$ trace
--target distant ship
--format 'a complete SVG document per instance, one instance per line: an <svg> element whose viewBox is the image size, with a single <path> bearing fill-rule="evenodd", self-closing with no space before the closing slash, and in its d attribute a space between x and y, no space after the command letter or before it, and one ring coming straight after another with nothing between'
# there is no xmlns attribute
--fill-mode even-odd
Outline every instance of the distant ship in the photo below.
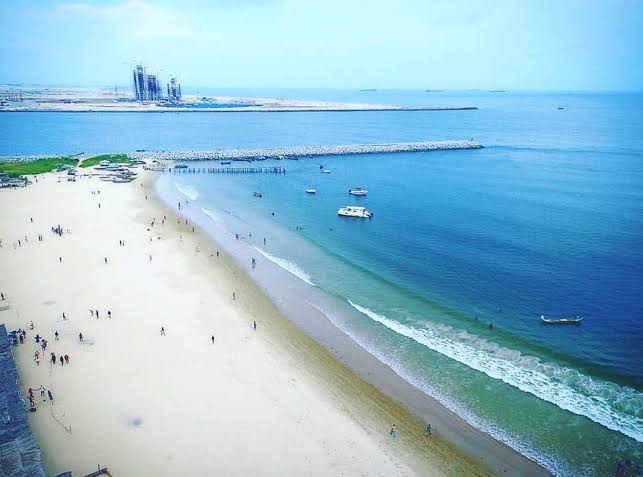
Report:
<svg viewBox="0 0 643 477"><path fill-rule="evenodd" d="M309 194L316 194L316 189L312 188L308 188L310 189L306 189L305 192Z"/></svg>

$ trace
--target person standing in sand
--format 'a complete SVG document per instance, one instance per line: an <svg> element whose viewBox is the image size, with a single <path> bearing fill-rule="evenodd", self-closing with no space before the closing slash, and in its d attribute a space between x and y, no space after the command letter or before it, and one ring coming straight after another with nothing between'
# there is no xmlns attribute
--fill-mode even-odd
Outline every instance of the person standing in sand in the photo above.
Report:
<svg viewBox="0 0 643 477"><path fill-rule="evenodd" d="M211 338L212 344L214 344L215 340L214 335L212 335Z"/></svg>
<svg viewBox="0 0 643 477"><path fill-rule="evenodd" d="M50 403L53 404L54 399L51 390L48 390L47 392Z"/></svg>
<svg viewBox="0 0 643 477"><path fill-rule="evenodd" d="M397 436L396 426L397 425L393 424L391 429L390 431L390 435L393 437L391 438L396 438Z"/></svg>
<svg viewBox="0 0 643 477"><path fill-rule="evenodd" d="M165 336L166 334L164 327L161 327L161 331L160 332L161 336Z"/></svg>
<svg viewBox="0 0 643 477"><path fill-rule="evenodd" d="M83 341L83 336L82 332L79 332L79 342L82 343Z"/></svg>

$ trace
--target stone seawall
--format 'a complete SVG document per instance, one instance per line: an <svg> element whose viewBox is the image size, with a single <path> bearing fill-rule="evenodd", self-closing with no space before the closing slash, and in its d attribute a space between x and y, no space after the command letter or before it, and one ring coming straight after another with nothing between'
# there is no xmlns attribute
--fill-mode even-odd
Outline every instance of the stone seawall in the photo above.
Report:
<svg viewBox="0 0 643 477"><path fill-rule="evenodd" d="M471 140L461 141L428 141L404 143L369 144L336 145L332 146L299 146L272 148L242 149L225 149L210 151L149 151L139 152L128 154L132 157L143 160L172 160L179 161L202 160L248 160L281 159L322 156L408 152L420 152L442 150L479 149L483 147L479 142Z"/></svg>

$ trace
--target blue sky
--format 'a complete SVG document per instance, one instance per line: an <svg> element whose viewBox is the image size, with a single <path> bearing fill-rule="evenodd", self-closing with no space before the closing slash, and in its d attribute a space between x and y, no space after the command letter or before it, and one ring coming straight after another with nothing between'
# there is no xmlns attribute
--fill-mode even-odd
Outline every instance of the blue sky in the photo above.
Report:
<svg viewBox="0 0 643 477"><path fill-rule="evenodd" d="M165 77L177 73L184 84L199 87L410 88L556 90L643 90L643 0L533 0L466 1L462 0L208 0L160 1L146 0L84 1L2 0L0 14L4 21L0 33L0 83L31 83L84 86L129 85L129 66L139 60Z"/></svg>

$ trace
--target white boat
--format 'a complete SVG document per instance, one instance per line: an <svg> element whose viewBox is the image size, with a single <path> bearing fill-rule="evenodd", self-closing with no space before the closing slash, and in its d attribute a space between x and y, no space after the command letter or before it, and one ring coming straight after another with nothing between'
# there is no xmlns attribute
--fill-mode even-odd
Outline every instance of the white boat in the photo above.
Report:
<svg viewBox="0 0 643 477"><path fill-rule="evenodd" d="M346 206L339 208L337 214L341 216L349 217L366 218L372 218L373 214L364 207L354 206Z"/></svg>
<svg viewBox="0 0 643 477"><path fill-rule="evenodd" d="M541 319L542 323L549 324L580 324L583 319L583 318L578 316L569 318L565 318L565 317L558 319L548 319L543 315L541 315Z"/></svg>
<svg viewBox="0 0 643 477"><path fill-rule="evenodd" d="M316 189L312 188L308 188L310 189L306 189L305 192L309 194L316 194Z"/></svg>
<svg viewBox="0 0 643 477"><path fill-rule="evenodd" d="M360 187L356 187L349 190L349 194L351 195L358 196L365 196L369 193L368 192L367 190Z"/></svg>
<svg viewBox="0 0 643 477"><path fill-rule="evenodd" d="M332 170L328 169L324 169L323 168L322 173L328 174L332 173Z"/></svg>

